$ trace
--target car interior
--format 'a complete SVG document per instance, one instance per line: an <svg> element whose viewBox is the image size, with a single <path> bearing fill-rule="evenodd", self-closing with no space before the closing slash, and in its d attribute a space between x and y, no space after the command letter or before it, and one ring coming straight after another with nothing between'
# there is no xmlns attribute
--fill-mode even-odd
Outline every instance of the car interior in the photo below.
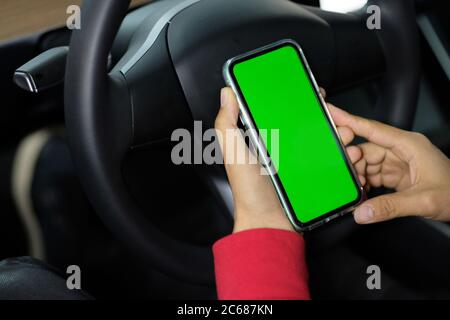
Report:
<svg viewBox="0 0 450 320"><path fill-rule="evenodd" d="M81 28L73 30L62 24L0 39L0 83L2 90L0 128L0 299L217 299L211 248L215 241L231 233L233 226L233 200L223 165L175 165L171 160L171 133L178 128L193 130L193 120L202 120L204 128L212 128L219 106L219 91L225 85L221 68L229 58L281 39L294 39L301 45L319 85L327 90L327 100L355 114L424 134L449 157L450 153L450 41L449 2L433 0L366 0L354 9L342 5L357 1L281 0L173 0L141 1L130 6L130 0L83 0ZM312 299L450 299L450 224L413 217L366 226L357 225L350 214L305 234L310 287ZM367 268L376 264L384 271L381 290L366 290ZM67 268L76 264L81 270L82 290L66 290ZM373 30L367 26L368 6L381 7L381 28ZM386 190L372 190L370 196L390 192ZM20 26L21 20L9 21Z"/></svg>

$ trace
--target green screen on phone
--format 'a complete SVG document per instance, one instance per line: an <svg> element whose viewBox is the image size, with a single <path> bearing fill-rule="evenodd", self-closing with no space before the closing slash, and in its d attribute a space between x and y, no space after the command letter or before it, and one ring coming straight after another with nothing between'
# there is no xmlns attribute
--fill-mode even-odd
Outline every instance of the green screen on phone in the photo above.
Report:
<svg viewBox="0 0 450 320"><path fill-rule="evenodd" d="M278 153L278 163L273 163L278 170L278 178L290 203L293 212L300 223L307 223L345 207L359 199L360 195L358 186L355 181L337 138L325 113L297 49L294 45L285 44L234 63L231 68L232 75L258 129L278 129L279 136ZM271 143L262 137L270 154L272 154Z"/></svg>

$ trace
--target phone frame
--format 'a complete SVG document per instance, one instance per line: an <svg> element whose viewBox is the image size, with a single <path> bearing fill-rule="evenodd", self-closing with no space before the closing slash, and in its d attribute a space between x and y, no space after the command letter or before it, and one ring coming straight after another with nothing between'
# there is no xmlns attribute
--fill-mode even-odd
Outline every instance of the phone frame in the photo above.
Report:
<svg viewBox="0 0 450 320"><path fill-rule="evenodd" d="M240 120L246 130L250 129L249 132L250 141L258 153L263 166L266 168L285 212L289 220L297 232L309 231L334 219L352 211L366 199L365 191L359 180L355 170L346 151L346 149L338 133L337 128L320 93L317 83L304 54L299 44L293 40L289 39L284 39L240 55L230 59L226 62L223 68L223 76L226 83L235 93L238 100L240 111ZM259 131L233 72L233 67L238 63L246 61L261 55L281 48L289 45L295 49L305 69L317 97L323 113L328 123L343 156L358 193L356 200L343 206L322 215L308 222L301 222L296 216L278 173L272 170L271 161L265 144L260 138L258 133Z"/></svg>

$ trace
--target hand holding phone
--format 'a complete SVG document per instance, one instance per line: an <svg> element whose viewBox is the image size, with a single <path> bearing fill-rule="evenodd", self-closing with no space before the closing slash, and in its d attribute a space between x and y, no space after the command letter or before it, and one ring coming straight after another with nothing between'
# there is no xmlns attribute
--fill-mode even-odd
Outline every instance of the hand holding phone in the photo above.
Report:
<svg viewBox="0 0 450 320"><path fill-rule="evenodd" d="M257 132L263 129L279 129L280 156L275 161L269 139L250 134L251 141L263 159L262 163L269 168L269 176L286 216L297 231L309 230L345 213L350 211L364 200L364 192L322 99L317 86L299 46L291 40L285 40L229 60L224 67L224 75L227 83L233 88L239 101L240 117L245 127ZM275 164L275 172L269 164Z"/></svg>
<svg viewBox="0 0 450 320"><path fill-rule="evenodd" d="M293 231L294 229L283 210L274 188L268 176L260 174L260 166L252 164L230 164L225 158L225 166L230 184L233 192L235 211L235 223L234 232L262 228L269 228ZM239 112L239 105L233 91L228 87L221 90L221 106L215 122L215 129L224 133L226 130L238 130ZM353 132L346 127L338 127L339 134L345 146L353 140L354 136ZM362 155L359 148L352 146L347 148L348 153L352 163L360 162ZM238 147L246 150L247 146L243 140L238 141ZM225 145L226 141L221 141L222 153L226 158Z"/></svg>
<svg viewBox="0 0 450 320"><path fill-rule="evenodd" d="M229 182L233 193L235 211L234 216L235 219L233 232L262 228L272 228L293 231L293 227L287 218L284 212L269 176L260 174L261 166L258 164L249 162L240 164L234 163L227 158L226 146L227 142L226 139L219 139ZM226 137L226 131L238 131L239 106L234 93L230 88L223 88L221 92L221 106L215 124L216 131L220 132L222 137ZM243 153L247 151L247 146L242 136L237 132L236 147Z"/></svg>
<svg viewBox="0 0 450 320"><path fill-rule="evenodd" d="M407 131L384 124L380 122L359 117L348 113L329 104L329 109L336 124L344 128L348 136L358 136L364 138L367 142L352 147L352 150L360 149L361 159L354 164L362 183L368 187L374 188L385 187L396 191L369 199L354 211L355 221L360 224L374 223L407 216L420 216L441 221L450 221L450 159L432 143L427 137L420 133Z"/></svg>

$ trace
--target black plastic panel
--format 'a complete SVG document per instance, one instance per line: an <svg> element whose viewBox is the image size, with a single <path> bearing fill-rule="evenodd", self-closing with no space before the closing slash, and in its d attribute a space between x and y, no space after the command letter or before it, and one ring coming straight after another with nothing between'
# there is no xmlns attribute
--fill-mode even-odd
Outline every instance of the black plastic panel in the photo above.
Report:
<svg viewBox="0 0 450 320"><path fill-rule="evenodd" d="M141 145L145 143L170 137L173 130L182 127L186 127L190 125L192 119L176 74L173 67L167 47L166 38L167 26L161 33L150 49L125 75L130 92L132 102L133 124L133 145Z"/></svg>

